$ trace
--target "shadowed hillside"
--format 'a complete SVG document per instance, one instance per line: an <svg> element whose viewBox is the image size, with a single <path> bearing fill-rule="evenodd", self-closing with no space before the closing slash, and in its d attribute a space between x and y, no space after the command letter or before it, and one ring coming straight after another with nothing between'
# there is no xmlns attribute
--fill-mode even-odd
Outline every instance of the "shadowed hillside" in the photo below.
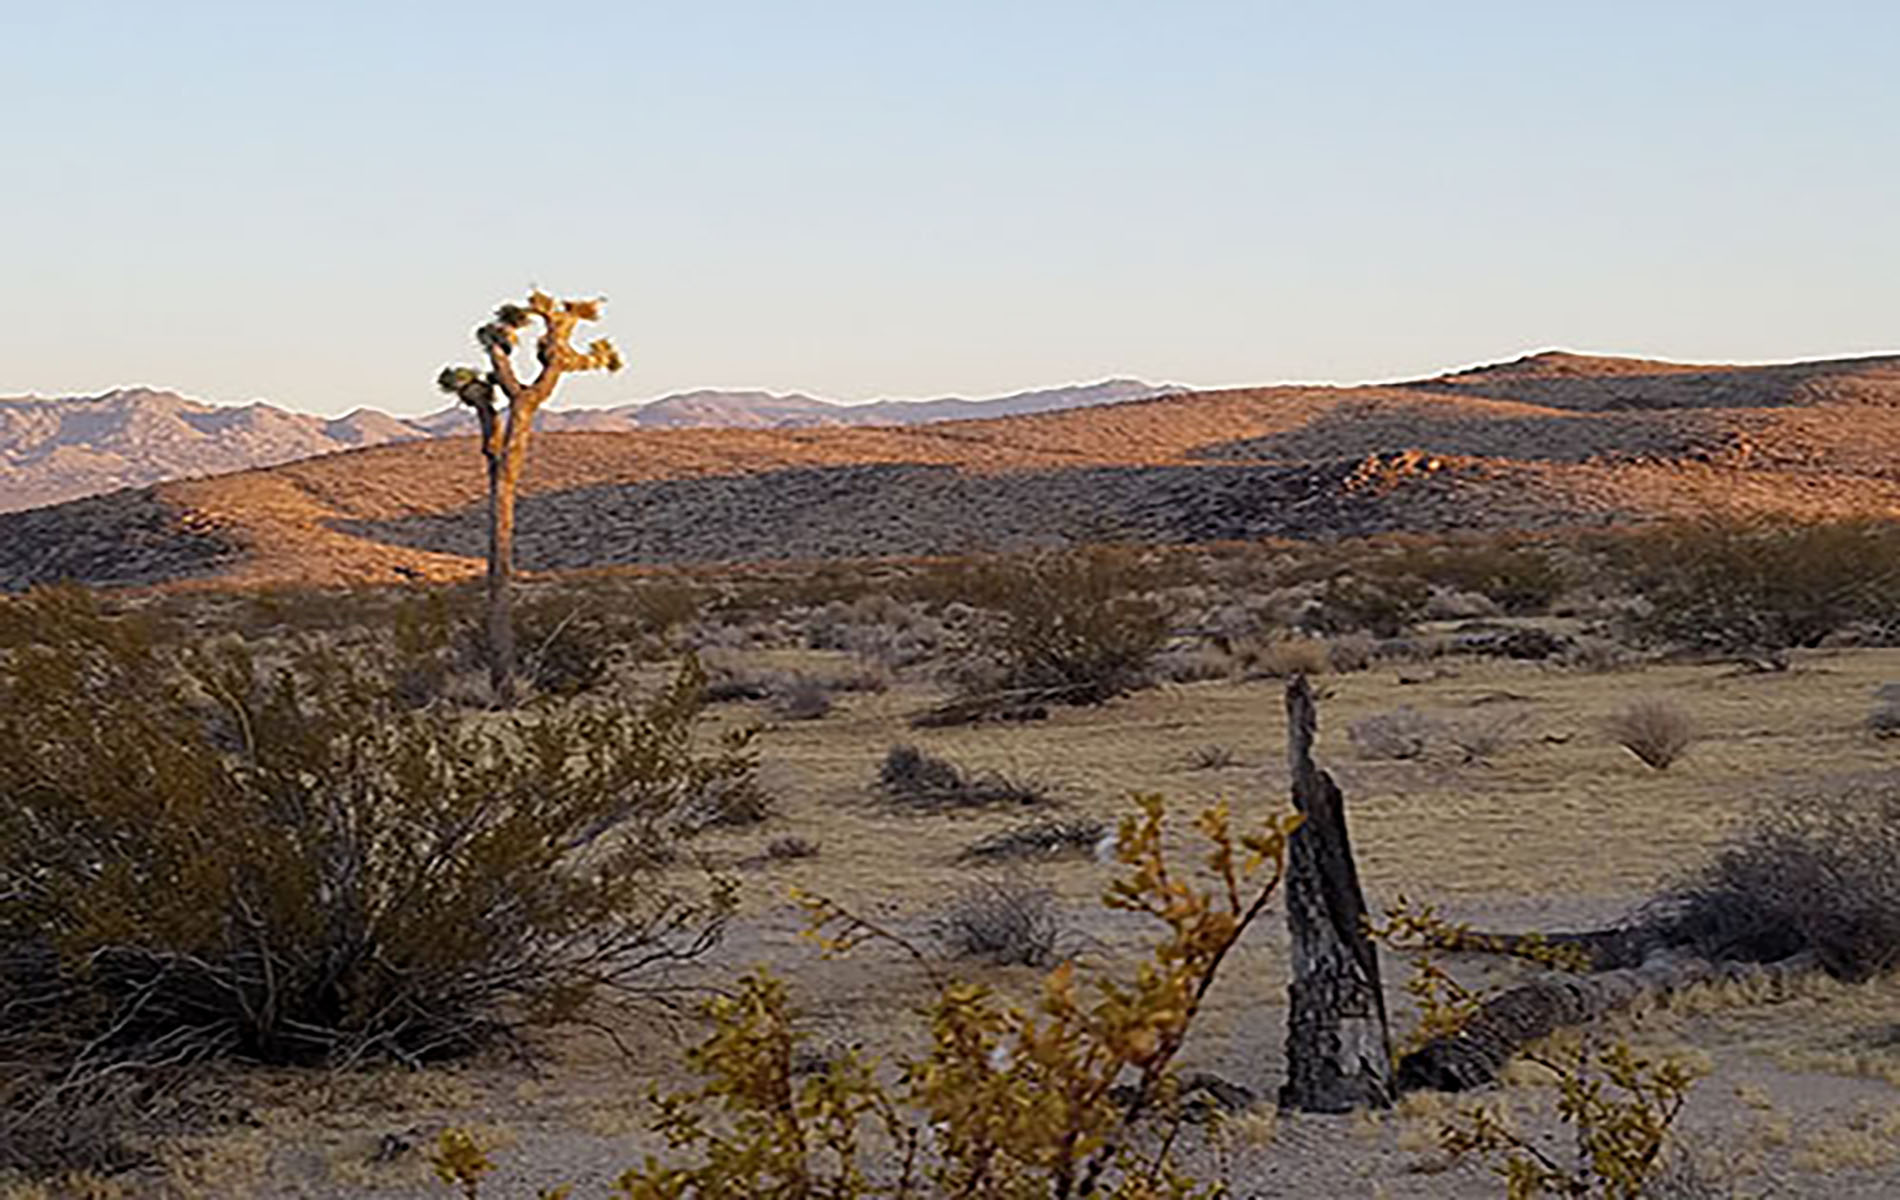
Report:
<svg viewBox="0 0 1900 1200"><path fill-rule="evenodd" d="M1619 522L1720 511L1803 515L1900 514L1900 357L1749 367L1709 367L1548 353L1417 383L1357 388L1282 387L1183 394L1115 405L914 427L736 429L546 434L535 443L520 510L520 561L530 571L614 565L924 554L1116 539L1180 542L1272 536L1320 538L1402 530L1494 529ZM212 578L234 583L378 581L413 574L447 578L476 572L482 550L483 474L470 439L412 441L0 517L0 588L66 578L117 584Z"/></svg>

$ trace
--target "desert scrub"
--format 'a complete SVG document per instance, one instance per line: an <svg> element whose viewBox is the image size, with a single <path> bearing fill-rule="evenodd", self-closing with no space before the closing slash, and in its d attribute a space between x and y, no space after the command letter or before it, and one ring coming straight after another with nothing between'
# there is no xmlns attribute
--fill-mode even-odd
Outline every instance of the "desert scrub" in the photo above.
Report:
<svg viewBox="0 0 1900 1200"><path fill-rule="evenodd" d="M1538 547L1495 541L1466 542L1451 539L1435 546L1413 546L1377 561L1377 569L1386 576L1419 579L1458 592L1483 596L1511 615L1525 615L1544 612L1569 584L1568 572L1552 554Z"/></svg>
<svg viewBox="0 0 1900 1200"><path fill-rule="evenodd" d="M641 967L705 952L717 937L728 905L722 886L693 887L661 873L679 813L709 794L749 789L754 755L742 736L701 751L694 739L701 676L691 663L647 702L541 704L500 719L406 707L363 657L318 642L292 643L268 664L234 641L199 650L160 648L135 620L104 618L84 593L53 590L0 604L0 1010L0 1057L33 1073L0 1120L46 1103L86 1073L230 1055L271 1063L345 1063L375 1054L413 1062L461 1052L506 1028L573 1017L601 984L628 996L641 989Z"/></svg>
<svg viewBox="0 0 1900 1200"><path fill-rule="evenodd" d="M1147 796L1141 815L1122 822L1117 853L1127 872L1106 893L1108 906L1152 916L1164 929L1151 957L1130 979L1100 978L1085 983L1071 962L1053 969L1031 1008L1006 1007L985 985L957 982L944 987L930 1011L930 1048L891 1077L853 1051L832 1058L816 1073L798 1077L800 1040L785 986L758 972L706 1008L714 1029L687 1057L704 1084L657 1098L656 1128L671 1147L667 1162L652 1158L619 1177L620 1193L636 1200L758 1196L1211 1197L1225 1193L1220 1185L1203 1186L1182 1174L1170 1157L1182 1116L1171 1065L1229 951L1264 910L1280 879L1287 837L1299 823L1296 815L1275 816L1253 833L1234 835L1225 808L1207 810L1198 823L1212 846L1205 860L1212 879L1194 880L1164 862L1162 802ZM903 940L823 899L804 898L814 930L836 953L872 940ZM1151 1113L1162 1120L1160 1135L1135 1147L1129 1127ZM889 1173L866 1163L873 1153L889 1160Z"/></svg>
<svg viewBox="0 0 1900 1200"><path fill-rule="evenodd" d="M947 954L957 958L974 958L995 965L1045 966L1054 958L1065 928L1053 890L1034 886L1012 877L983 879L964 888L947 904L942 914L932 922L931 932Z"/></svg>
<svg viewBox="0 0 1900 1200"><path fill-rule="evenodd" d="M1150 664L1167 642L1168 620L1162 604L1145 593L1150 578L1141 561L1126 551L1094 548L993 562L975 567L966 583L971 600L989 613L977 634L977 651L997 667L995 686L1019 703L1026 696L1066 704L1098 704L1147 683Z"/></svg>
<svg viewBox="0 0 1900 1200"><path fill-rule="evenodd" d="M1864 520L1808 523L1713 520L1672 525L1635 538L1614 551L1643 607L1627 620L1640 638L1723 654L1769 654L1820 644L1828 635L1851 625L1871 626L1883 641L1890 640L1900 621L1900 528L1891 522Z"/></svg>
<svg viewBox="0 0 1900 1200"><path fill-rule="evenodd" d="M1813 953L1833 976L1858 981L1900 964L1900 778L1884 774L1842 786L1794 794L1760 806L1746 827L1708 862L1679 879L1640 913L1638 918L1668 943L1682 945L1713 961L1775 962L1803 952Z"/></svg>
<svg viewBox="0 0 1900 1200"><path fill-rule="evenodd" d="M1548 1073L1557 1092L1556 1117L1574 1131L1569 1152L1524 1134L1492 1104L1464 1104L1441 1119L1434 1140L1452 1159L1467 1157L1489 1161L1513 1200L1544 1196L1633 1200L1659 1194L1654 1188L1681 1162L1673 1131L1697 1074L1681 1059L1644 1057L1622 1038L1590 1042L1559 1032L1520 1055L1520 1060ZM1508 954L1549 969L1578 973L1589 969L1588 952L1534 934L1505 941L1444 920L1431 905L1413 905L1401 897L1368 932L1391 949L1412 953L1413 972L1404 987L1416 1007L1417 1023L1402 1042L1400 1076L1405 1079L1403 1059L1425 1046L1462 1035L1487 1003L1502 993L1462 986L1442 965L1443 953L1476 949Z"/></svg>
<svg viewBox="0 0 1900 1200"><path fill-rule="evenodd" d="M1567 1152L1521 1133L1492 1107L1479 1104L1462 1107L1440 1130L1439 1145L1453 1157L1471 1156L1490 1160L1512 1200L1544 1196L1636 1200L1655 1195L1669 1165L1673 1129L1697 1077L1693 1069L1679 1058L1642 1056L1622 1039L1599 1044L1560 1045L1527 1055L1525 1060L1551 1073L1557 1093L1556 1116L1574 1132Z"/></svg>

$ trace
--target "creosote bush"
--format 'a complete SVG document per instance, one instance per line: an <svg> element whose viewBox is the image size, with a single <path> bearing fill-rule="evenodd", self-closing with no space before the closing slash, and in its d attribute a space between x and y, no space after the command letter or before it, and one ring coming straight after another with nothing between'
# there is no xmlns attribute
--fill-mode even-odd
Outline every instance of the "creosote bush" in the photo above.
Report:
<svg viewBox="0 0 1900 1200"><path fill-rule="evenodd" d="M1051 970L1033 1007L1008 1007L980 983L946 985L930 1011L930 1048L891 1077L855 1052L839 1054L814 1073L798 1075L800 1040L785 986L761 972L707 1006L714 1030L688 1056L705 1083L658 1098L656 1128L671 1148L666 1160L651 1158L620 1176L617 1194L636 1200L753 1196L916 1197L920 1196L1185 1198L1224 1195L1221 1185L1199 1185L1176 1167L1171 1154L1184 1113L1171 1065L1229 951L1264 910L1280 879L1287 837L1298 825L1298 815L1275 816L1255 832L1235 836L1223 807L1202 814L1210 881L1194 880L1164 860L1162 802L1145 796L1142 814L1122 822L1117 851L1127 873L1112 884L1104 901L1111 907L1146 914L1163 926L1161 940L1131 979L1083 979L1071 962ZM844 952L871 940L892 941L921 954L898 936L820 897L801 901L828 952ZM1152 1114L1164 1127L1138 1145L1131 1126ZM478 1187L480 1171L469 1172L464 1186ZM890 1169L871 1167L873 1153Z"/></svg>
<svg viewBox="0 0 1900 1200"><path fill-rule="evenodd" d="M287 644L267 659L234 641L190 650L157 644L134 618L106 618L78 591L45 591L0 604L0 1033L0 1059L21 1066L0 1122L45 1110L89 1075L228 1054L269 1063L343 1063L376 1054L413 1062L457 1053L510 1026L573 1016L600 983L638 989L642 968L707 950L727 911L723 887L686 891L658 874L677 814L708 792L749 788L754 758L744 736L704 753L694 745L700 674L692 664L650 701L530 707L502 722L407 706L364 656L315 641Z"/></svg>
<svg viewBox="0 0 1900 1200"><path fill-rule="evenodd" d="M1620 548L1632 586L1647 602L1630 621L1637 633L1649 639L1722 654L1771 653L1817 645L1830 634L1855 624L1871 625L1889 637L1900 623L1900 525L1872 520L1801 523L1761 520L1711 520L1663 527Z"/></svg>
<svg viewBox="0 0 1900 1200"><path fill-rule="evenodd" d="M1089 548L1026 558L996 560L973 570L965 583L972 602L991 613L978 636L978 650L997 666L996 686L1018 704L1024 696L1065 704L1098 704L1148 683L1149 666L1168 638L1167 614L1160 603L1143 592L1152 580L1140 561L1127 551Z"/></svg>

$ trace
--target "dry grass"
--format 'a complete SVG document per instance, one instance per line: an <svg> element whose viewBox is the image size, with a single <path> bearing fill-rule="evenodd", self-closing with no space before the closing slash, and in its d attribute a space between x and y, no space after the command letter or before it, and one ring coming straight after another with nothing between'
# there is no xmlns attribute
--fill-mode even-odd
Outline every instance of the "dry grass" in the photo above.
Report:
<svg viewBox="0 0 1900 1200"><path fill-rule="evenodd" d="M1694 721L1680 706L1663 699L1649 698L1637 701L1613 714L1606 723L1606 729L1613 739L1647 765L1657 770L1666 770L1697 740L1698 732Z"/></svg>

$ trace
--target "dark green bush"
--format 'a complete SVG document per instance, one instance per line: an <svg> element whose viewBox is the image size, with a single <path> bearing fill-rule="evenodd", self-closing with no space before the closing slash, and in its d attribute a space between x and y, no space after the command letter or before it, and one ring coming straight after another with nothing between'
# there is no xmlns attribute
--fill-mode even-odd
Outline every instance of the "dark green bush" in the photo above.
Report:
<svg viewBox="0 0 1900 1200"><path fill-rule="evenodd" d="M1855 625L1872 625L1878 637L1891 638L1900 624L1900 528L1889 522L1862 520L1800 524L1774 521L1711 520L1667 526L1632 539L1618 554L1633 589L1644 601L1643 611L1630 619L1634 634L1649 640L1720 653L1770 653L1817 645L1829 635Z"/></svg>
<svg viewBox="0 0 1900 1200"><path fill-rule="evenodd" d="M504 1028L571 1017L601 983L637 992L643 967L707 950L727 910L722 886L682 890L658 873L681 812L750 785L754 757L741 737L705 754L694 747L701 675L693 663L650 702L544 704L500 719L408 706L368 662L393 657L295 641L266 660L236 641L197 650L160 646L134 618L104 618L84 593L53 590L0 604L0 953L14 969L0 971L0 1061L34 1066L47 1086L78 1071L234 1054L268 1063L347 1062L371 1053L416 1061L466 1050Z"/></svg>

